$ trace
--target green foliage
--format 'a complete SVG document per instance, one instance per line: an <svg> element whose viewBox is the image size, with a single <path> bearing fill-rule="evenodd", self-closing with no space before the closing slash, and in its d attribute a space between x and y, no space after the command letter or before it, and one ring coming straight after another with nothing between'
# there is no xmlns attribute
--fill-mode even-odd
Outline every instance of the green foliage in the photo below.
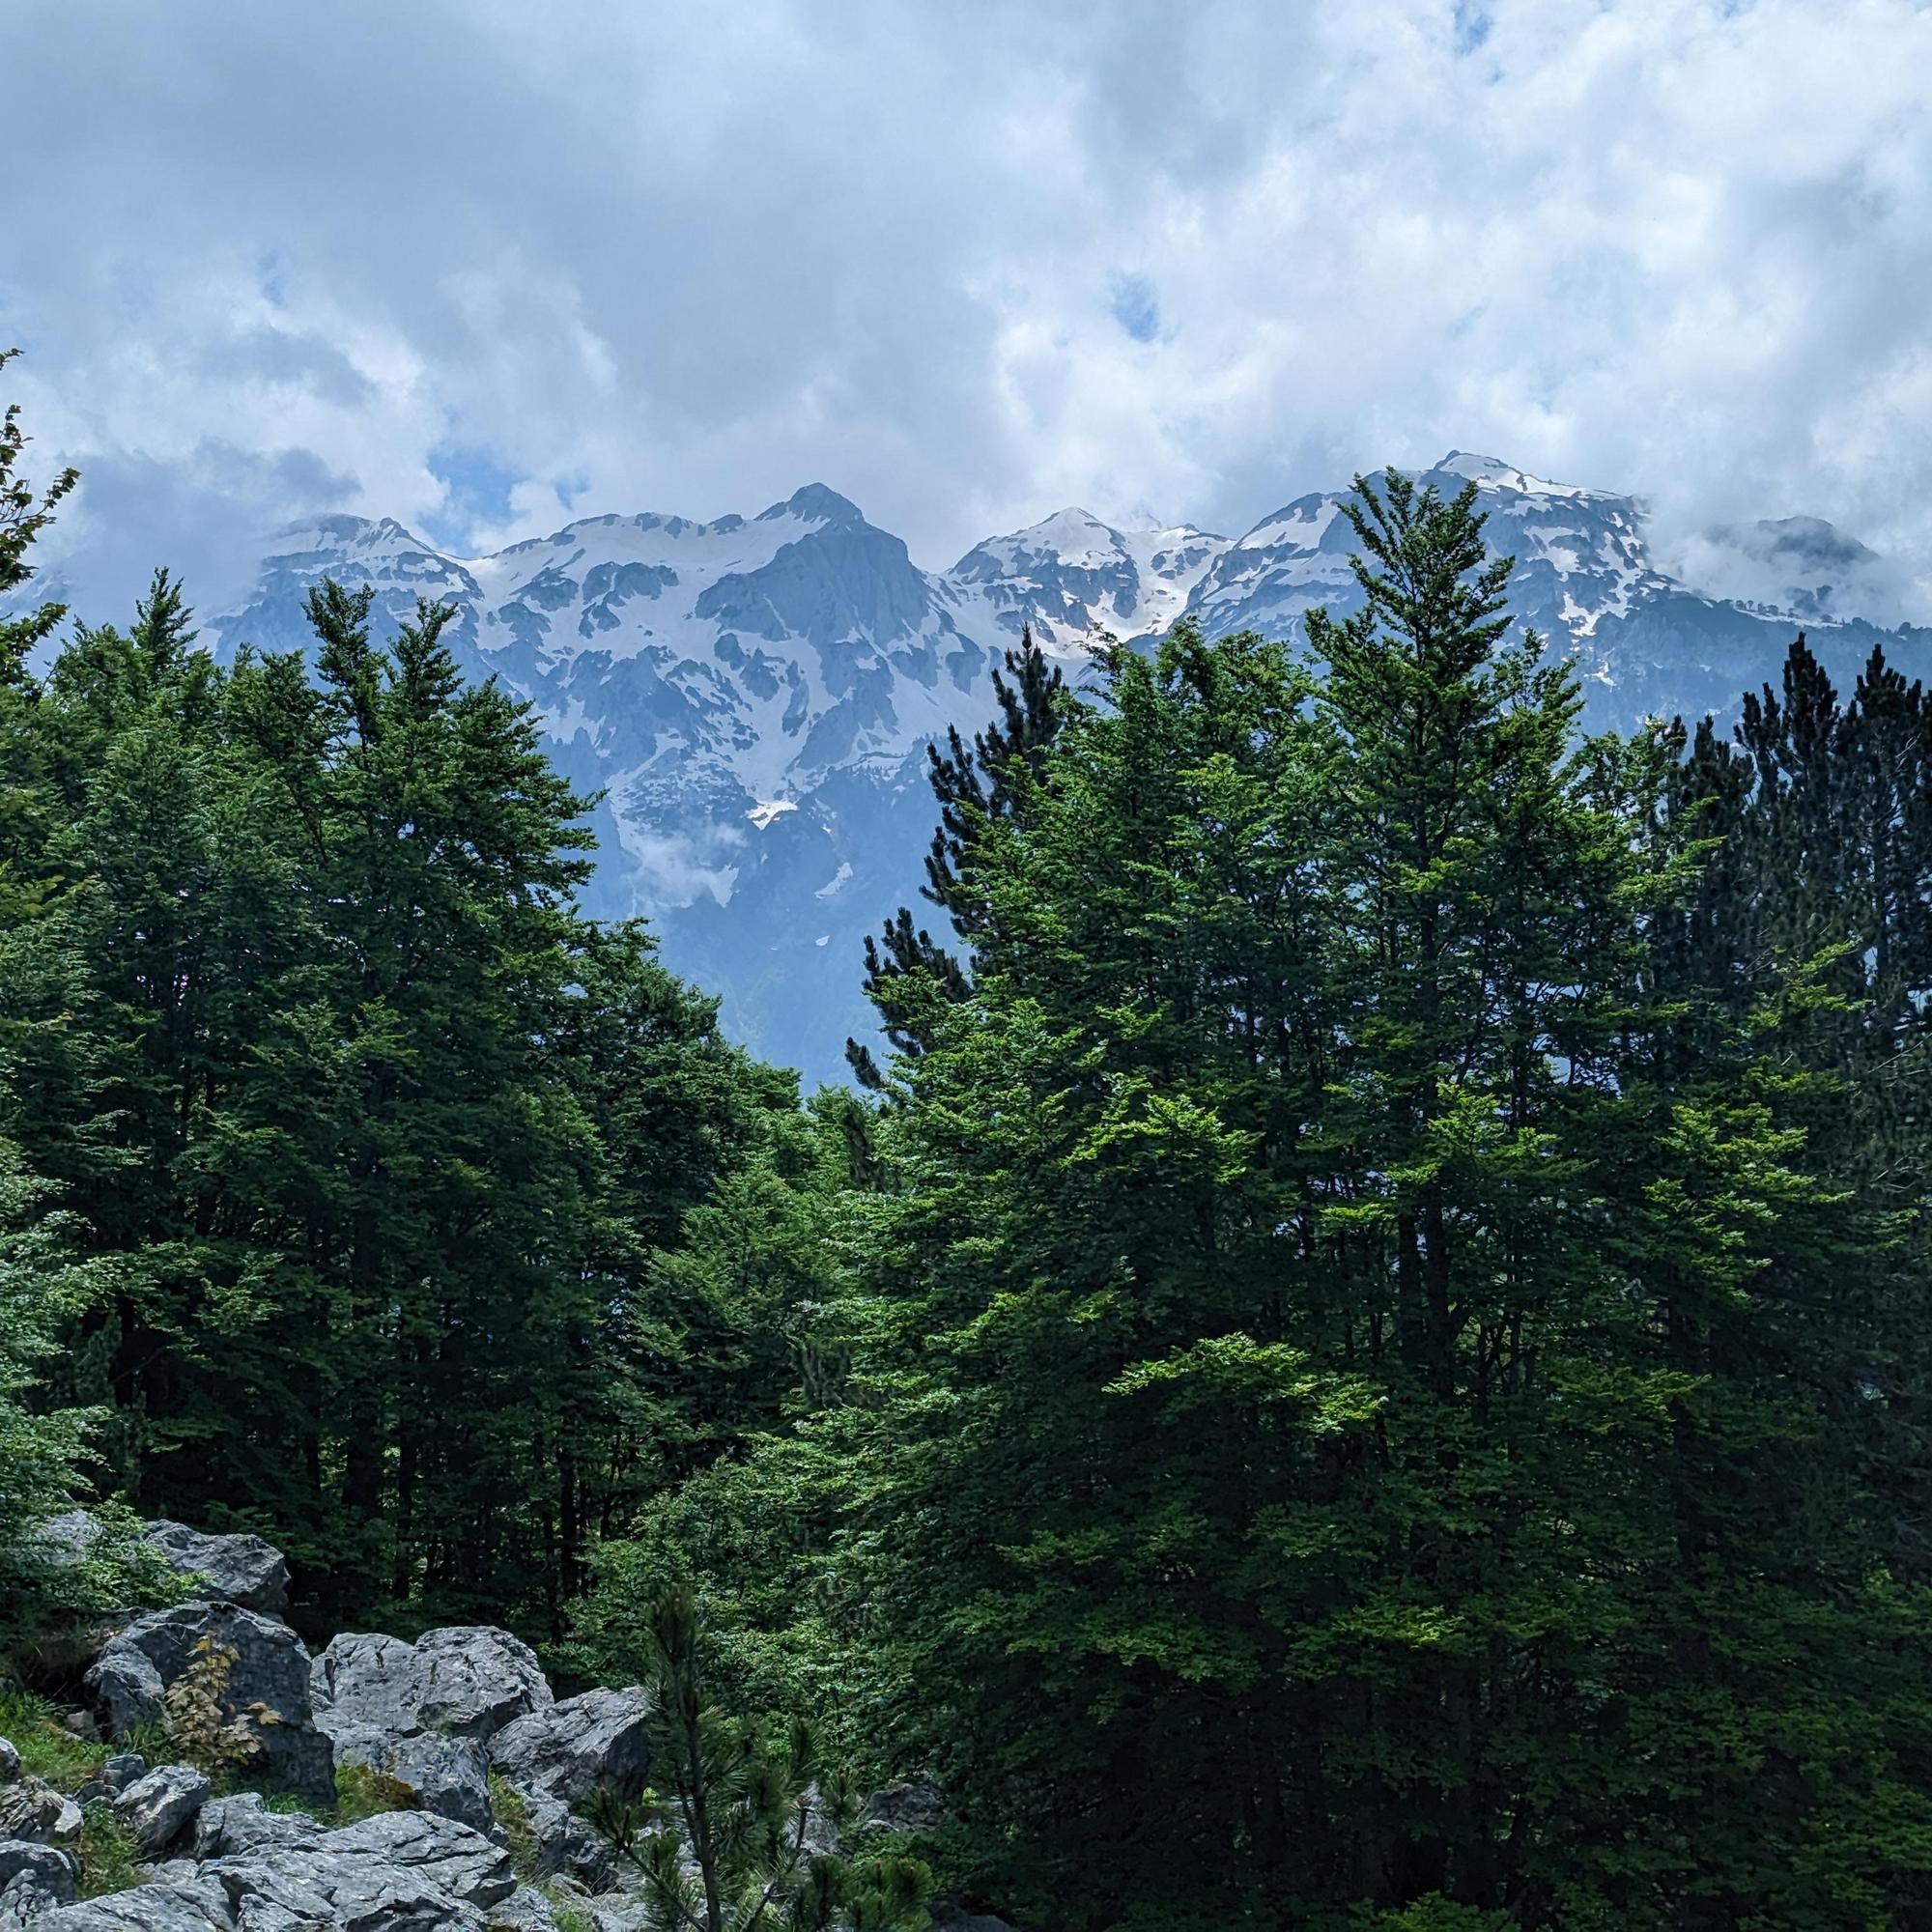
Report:
<svg viewBox="0 0 1932 1932"><path fill-rule="evenodd" d="M536 1842L526 1801L522 1793L498 1773L492 1771L486 1774L493 1816L504 1834L505 1849L520 1879L526 1884L536 1879Z"/></svg>
<svg viewBox="0 0 1932 1932"><path fill-rule="evenodd" d="M107 1804L98 1803L84 1806L82 1833L78 1847L80 1864L79 1894L82 1899L98 1898L132 1889L145 1882L146 1876L140 1869L138 1848L130 1829L121 1822Z"/></svg>
<svg viewBox="0 0 1932 1932"><path fill-rule="evenodd" d="M412 1787L397 1777L366 1766L338 1765L335 1776L337 1800L333 1815L335 1825L348 1825L375 1815L422 1808L420 1796Z"/></svg>
<svg viewBox="0 0 1932 1932"><path fill-rule="evenodd" d="M1364 611L1309 622L1319 668L1248 636L1210 643L1183 625L1151 657L1108 655L1104 706L1075 712L973 848L971 985L900 1060L878 1139L894 1187L858 1211L842 1401L754 1460L832 1486L815 1542L852 1656L874 1636L872 1703L903 1761L931 1763L982 1843L987 1887L1062 1927L1297 1922L1787 1925L1866 1923L1927 1887L1925 1594L1900 1557L1894 1492L1923 1435L1889 1427L1889 1350L1916 1362L1903 1231L1921 1224L1923 1085L1882 1168L1832 1125L1833 1048L1870 987L1845 984L1847 861L1817 888L1822 916L1776 951L1754 936L1772 883L1713 897L1713 871L1758 832L1699 837L1668 737L1578 743L1575 682L1507 624L1508 564L1486 557L1473 489L1448 501L1395 477L1353 506ZM1792 819L1781 778L1726 793L1769 829ZM1919 1025L1894 998L1888 1056ZM1815 824L1773 839L1779 852L1816 851Z"/></svg>
<svg viewBox="0 0 1932 1932"><path fill-rule="evenodd" d="M642 928L582 918L585 804L548 763L528 710L466 669L448 611L427 604L384 643L369 592L317 588L312 656L202 653L180 585L160 572L126 630L79 624L44 676L26 667L58 609L0 626L0 1642L60 1682L86 1611L174 1595L132 1508L276 1536L316 1623L516 1620L584 1678L653 1683L658 1793L591 1806L665 1929L853 1932L921 1923L927 1872L1055 1932L1442 1932L1668 1924L1701 1932L1920 1924L1932 1914L1932 697L1875 657L1843 699L1802 641L1737 725L1580 740L1576 681L1512 624L1472 486L1450 499L1393 475L1350 506L1361 611L1309 616L1310 651L1180 626L1151 653L1103 647L1088 703L1023 639L987 732L934 752L933 936L903 908L867 956L893 1065L851 1055L870 1097L814 1097L722 1040L713 1004L663 970ZM213 1648L176 1686L165 1751L247 1776ZM952 1821L928 1841L854 1833L856 1784L916 1768L942 1783ZM30 543L71 483L28 489L14 416L0 431L0 595L26 582ZM0 1713L29 1770L73 1790L104 1757L18 1694ZM527 1807L497 1777L492 1800L520 1875L536 1866ZM346 1768L335 1818L406 1802L394 1779ZM104 1525L84 1551L40 1531L77 1499ZM90 1813L93 1870L114 1884L128 1848Z"/></svg>
<svg viewBox="0 0 1932 1932"><path fill-rule="evenodd" d="M92 1777L110 1753L110 1747L73 1735L58 1721L54 1706L44 1698L17 1689L0 1690L0 1735L14 1744L20 1756L23 1773L44 1779L62 1792L72 1793Z"/></svg>
<svg viewBox="0 0 1932 1932"><path fill-rule="evenodd" d="M857 1796L849 1778L821 1765L812 1731L797 1719L781 1728L726 1711L711 1701L706 1681L706 1638L696 1598L688 1587L672 1586L647 1605L646 1621L655 1652L653 1765L667 1791L663 1800L633 1802L600 1792L587 1815L639 1875L644 1910L659 1932L888 1932L923 1924L928 1874L917 1861L895 1856L847 1857L839 1844L856 1818Z"/></svg>
<svg viewBox="0 0 1932 1932"><path fill-rule="evenodd" d="M386 645L377 639L370 593L325 583L311 596L312 659L242 650L225 668L201 649L181 585L160 571L127 628L80 624L43 678L16 667L0 683L0 1543L97 1475L146 1513L270 1532L288 1551L319 1624L403 1600L415 1620L511 1619L557 1635L597 1538L774 1404L767 1369L788 1347L759 1326L770 1300L721 1305L709 1258L682 1264L685 1220L759 1148L762 1171L738 1184L749 1212L775 1212L794 1086L724 1043L713 1005L665 972L641 927L594 925L574 903L587 870L586 803L547 761L530 710L459 664L446 608L424 604ZM0 441L0 561L16 582L48 502L4 491L18 439Z"/></svg>

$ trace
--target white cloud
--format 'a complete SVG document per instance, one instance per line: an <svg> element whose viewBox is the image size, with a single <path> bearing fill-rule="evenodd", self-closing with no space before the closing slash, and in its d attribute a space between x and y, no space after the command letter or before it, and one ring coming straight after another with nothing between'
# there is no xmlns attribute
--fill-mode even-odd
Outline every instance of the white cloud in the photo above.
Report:
<svg viewBox="0 0 1932 1932"><path fill-rule="evenodd" d="M31 350L13 369L44 462L72 457L95 481L66 537L108 543L89 568L117 597L147 553L216 576L263 525L326 506L455 524L480 546L594 509L752 510L822 477L934 562L1065 503L1235 527L1355 468L1485 448L1537 472L1644 493L1668 537L1798 512L1825 516L1922 573L1928 543L1932 146L1932 14L1907 0L1442 4L1383 0L1316 10L1220 0L1190 8L1015 0L909 8L872 0L775 0L694 9L488 0L342 1L327 10L14 0L5 31L14 152L27 157L0 249L0 332ZM452 447L507 479L493 501L449 486Z"/></svg>

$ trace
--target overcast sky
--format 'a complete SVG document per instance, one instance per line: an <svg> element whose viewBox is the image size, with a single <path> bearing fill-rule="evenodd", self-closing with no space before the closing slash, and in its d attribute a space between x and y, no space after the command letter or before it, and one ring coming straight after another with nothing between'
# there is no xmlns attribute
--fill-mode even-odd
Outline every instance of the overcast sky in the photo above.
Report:
<svg viewBox="0 0 1932 1932"><path fill-rule="evenodd" d="M275 526L325 508L388 515L470 552L602 511L748 512L822 479L941 567L978 539L1076 502L1109 519L1242 529L1290 497L1386 461L1419 466L1454 445L1652 498L1666 546L1711 524L1802 512L1829 517L1917 573L1932 571L1932 12L1904 0L1347 0L1347 4L877 0L0 0L0 71L9 150L0 223L0 337L29 352L0 381L25 406L37 462L77 461L87 481L61 532L87 599L119 597L160 559L218 586Z"/></svg>

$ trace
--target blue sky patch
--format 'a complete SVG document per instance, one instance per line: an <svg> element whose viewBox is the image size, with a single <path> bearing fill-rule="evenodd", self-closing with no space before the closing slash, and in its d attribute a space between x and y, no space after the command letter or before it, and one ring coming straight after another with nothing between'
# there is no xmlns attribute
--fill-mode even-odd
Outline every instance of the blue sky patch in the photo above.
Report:
<svg viewBox="0 0 1932 1932"><path fill-rule="evenodd" d="M1112 315L1128 336L1139 342L1151 342L1158 331L1160 321L1158 300L1152 284L1145 275L1121 276L1115 280L1110 307Z"/></svg>

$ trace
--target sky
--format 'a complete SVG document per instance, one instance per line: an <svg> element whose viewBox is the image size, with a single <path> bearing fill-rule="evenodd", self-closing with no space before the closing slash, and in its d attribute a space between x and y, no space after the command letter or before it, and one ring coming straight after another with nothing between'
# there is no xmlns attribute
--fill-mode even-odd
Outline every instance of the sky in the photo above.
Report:
<svg viewBox="0 0 1932 1932"><path fill-rule="evenodd" d="M938 569L981 539L1076 503L1112 522L1246 529L1282 502L1384 463L1422 467L1453 446L1649 499L1662 556L1696 557L1709 529L1792 513L1826 517L1889 558L1872 616L1932 618L1932 9L1904 0L331 0L324 8L206 0L0 0L9 153L0 237L0 339L27 352L0 377L0 399L20 401L36 465L83 469L49 556L98 617L165 560L216 601L242 580L266 531L327 510L388 516L465 554L604 512L751 513L810 480L830 483Z"/></svg>

